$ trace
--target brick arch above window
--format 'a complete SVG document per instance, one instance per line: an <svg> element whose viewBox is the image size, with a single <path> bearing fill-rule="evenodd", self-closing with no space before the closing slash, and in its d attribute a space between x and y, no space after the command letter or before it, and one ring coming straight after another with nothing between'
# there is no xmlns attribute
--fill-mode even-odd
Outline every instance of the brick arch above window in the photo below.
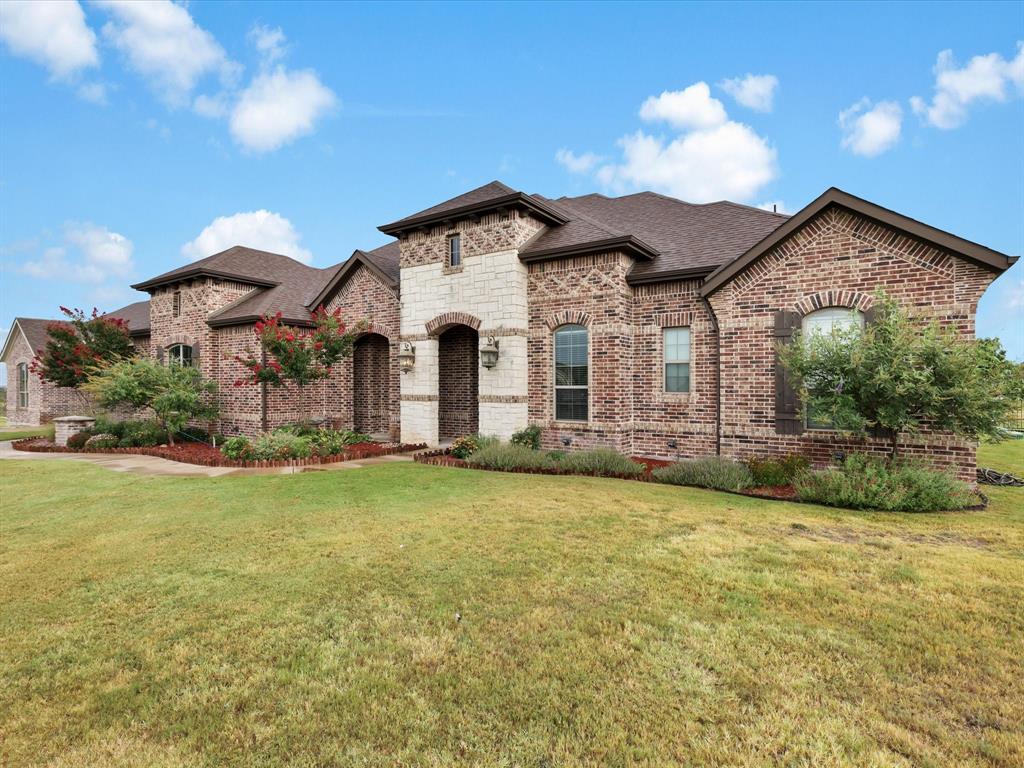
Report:
<svg viewBox="0 0 1024 768"><path fill-rule="evenodd" d="M438 335L452 326L457 325L464 325L478 331L482 322L476 317L465 312L446 312L434 318L426 323L426 333L431 336Z"/></svg>
<svg viewBox="0 0 1024 768"><path fill-rule="evenodd" d="M563 310L546 317L545 322L549 330L553 331L557 328L564 325L580 325L589 328L592 324L592 319L590 315L580 310Z"/></svg>
<svg viewBox="0 0 1024 768"><path fill-rule="evenodd" d="M843 307L867 311L872 305L875 299L872 295L850 290L830 290L809 295L802 298L794 305L794 310L802 316L818 310L830 307Z"/></svg>
<svg viewBox="0 0 1024 768"><path fill-rule="evenodd" d="M194 338L185 334L173 334L165 339L162 347L167 348L176 345L180 345L195 346L197 343Z"/></svg>
<svg viewBox="0 0 1024 768"><path fill-rule="evenodd" d="M367 325L356 332L355 337L357 340L369 334L376 334L386 338L390 343L395 334L392 329L385 326L375 321L370 321Z"/></svg>

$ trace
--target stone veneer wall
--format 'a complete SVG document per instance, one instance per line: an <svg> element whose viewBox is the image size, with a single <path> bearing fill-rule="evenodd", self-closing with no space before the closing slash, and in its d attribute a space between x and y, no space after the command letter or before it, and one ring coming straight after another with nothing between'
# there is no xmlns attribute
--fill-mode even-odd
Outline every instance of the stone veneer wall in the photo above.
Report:
<svg viewBox="0 0 1024 768"><path fill-rule="evenodd" d="M490 371L479 365L478 351L476 357L478 381L478 423L482 432L506 439L528 424L527 334L527 267L519 260L518 249L544 226L527 214L513 211L489 214L474 221L459 221L452 228L436 227L407 235L400 241L402 294L401 311L401 341L415 345L416 360L413 370L401 376L401 432L403 441L438 444L438 335L453 324L469 325L478 331L481 345L493 334L499 345L499 361ZM461 234L462 265L455 268L446 267L448 235Z"/></svg>
<svg viewBox="0 0 1024 768"><path fill-rule="evenodd" d="M887 440L852 440L833 430L810 429L798 435L777 435L774 426L774 314L781 310L805 313L815 307L869 305L875 287L883 287L924 322L935 320L955 327L962 333L973 336L977 302L995 274L843 209L832 208L823 212L709 298L717 314L722 338L722 455L741 458L752 454L802 452L821 464L829 461L837 451L887 452ZM964 479L973 480L976 444L947 434L925 433L918 437L903 436L899 451L940 466L955 466Z"/></svg>

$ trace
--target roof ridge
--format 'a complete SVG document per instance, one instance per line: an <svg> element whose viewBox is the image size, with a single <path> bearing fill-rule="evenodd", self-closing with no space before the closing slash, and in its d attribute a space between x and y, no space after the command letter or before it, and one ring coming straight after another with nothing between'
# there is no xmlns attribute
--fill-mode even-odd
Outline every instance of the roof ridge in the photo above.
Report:
<svg viewBox="0 0 1024 768"><path fill-rule="evenodd" d="M790 218L791 214L780 213L776 211L770 211L760 207L743 204L728 200L720 200L710 203L706 203L701 205L726 205L751 211L778 217L786 219Z"/></svg>

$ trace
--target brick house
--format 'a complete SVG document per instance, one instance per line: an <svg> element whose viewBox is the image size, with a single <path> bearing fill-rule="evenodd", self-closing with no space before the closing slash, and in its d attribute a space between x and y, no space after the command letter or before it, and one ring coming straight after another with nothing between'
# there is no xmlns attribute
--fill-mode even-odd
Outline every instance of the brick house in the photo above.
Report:
<svg viewBox="0 0 1024 768"><path fill-rule="evenodd" d="M776 361L774 348L796 331L864 321L876 287L883 287L922 319L937 319L973 336L976 307L985 288L1015 259L835 189L830 189L792 217L728 202L694 205L649 192L611 198L596 194L550 200L493 182L378 229L396 239L375 251L357 251L344 263L319 270L285 257L238 246L134 286L150 294L150 354L192 362L222 386L222 432L252 434L310 413L370 432L432 445L475 431L505 437L530 424L540 425L546 447L609 445L625 453L661 457L803 452L825 462L838 450L887 451L885 440L850 440L804 413ZM280 311L295 326L309 325L309 311L320 305L368 324L352 355L329 380L307 388L301 404L295 390L231 386L244 372L233 356L254 345L253 324L264 313ZM973 475L974 445L947 435L933 433L901 439L900 449Z"/></svg>
<svg viewBox="0 0 1024 768"><path fill-rule="evenodd" d="M87 403L76 389L57 386L42 380L29 370L36 353L44 348L47 338L47 328L60 320L16 317L0 354L0 360L6 364L8 376L6 411L9 424L15 425L40 425L56 418L81 412ZM140 301L107 314L124 320L128 324L130 337L135 348L142 353L149 354L149 301Z"/></svg>

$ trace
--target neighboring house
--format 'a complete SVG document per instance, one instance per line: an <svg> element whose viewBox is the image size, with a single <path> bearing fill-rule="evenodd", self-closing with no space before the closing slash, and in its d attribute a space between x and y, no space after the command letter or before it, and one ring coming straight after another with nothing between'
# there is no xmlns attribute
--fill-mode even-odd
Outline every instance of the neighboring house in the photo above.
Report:
<svg viewBox="0 0 1024 768"><path fill-rule="evenodd" d="M310 268L286 257L238 246L134 286L150 294L150 354L198 365L222 386L222 431L253 434L310 413L366 431L433 445L474 431L506 438L530 424L540 425L546 448L608 445L625 453L661 457L803 452L822 462L842 450L887 451L885 440L862 441L842 435L803 412L774 352L798 328L828 327L869 319L873 291L881 286L925 320L935 319L973 336L977 302L986 288L1014 259L832 188L792 217L728 202L694 205L653 193L547 199L494 182L378 229L397 240L373 251L357 251L344 263L323 269ZM235 358L258 346L252 328L261 315L280 311L293 326L310 325L310 311L321 305L368 324L353 353L329 380L307 388L302 404L293 388L234 385L246 372ZM931 433L902 439L900 452L958 467L963 476L973 476L974 445L949 435Z"/></svg>
<svg viewBox="0 0 1024 768"><path fill-rule="evenodd" d="M6 364L8 376L7 399L7 416L9 424L26 425L37 425L49 422L54 418L82 412L88 406L81 393L73 388L56 386L41 379L31 371L32 359L46 346L48 326L64 322L59 320L17 317L14 321L0 354L0 360ZM148 337L149 315L148 301L141 301L107 314L126 321L134 345L141 353L148 354Z"/></svg>

